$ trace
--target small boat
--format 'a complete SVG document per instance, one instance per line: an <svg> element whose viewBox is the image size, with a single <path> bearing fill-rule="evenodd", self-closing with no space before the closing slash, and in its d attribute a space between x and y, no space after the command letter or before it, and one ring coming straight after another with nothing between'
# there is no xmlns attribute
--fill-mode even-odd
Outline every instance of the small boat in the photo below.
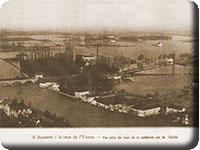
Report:
<svg viewBox="0 0 200 150"><path fill-rule="evenodd" d="M160 42L156 44L156 46L161 47L163 46L163 43Z"/></svg>

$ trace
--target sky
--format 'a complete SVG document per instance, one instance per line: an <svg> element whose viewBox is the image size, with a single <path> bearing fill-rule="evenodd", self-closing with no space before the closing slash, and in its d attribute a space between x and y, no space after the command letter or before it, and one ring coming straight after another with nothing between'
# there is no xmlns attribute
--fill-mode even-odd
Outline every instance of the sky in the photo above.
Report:
<svg viewBox="0 0 200 150"><path fill-rule="evenodd" d="M141 29L148 30L178 30L180 29L191 30L192 26L192 13L193 11L192 6L189 0L9 0L1 6L0 13L0 28L14 29L31 30L92 30L103 30L101 29L110 30L137 30Z"/></svg>

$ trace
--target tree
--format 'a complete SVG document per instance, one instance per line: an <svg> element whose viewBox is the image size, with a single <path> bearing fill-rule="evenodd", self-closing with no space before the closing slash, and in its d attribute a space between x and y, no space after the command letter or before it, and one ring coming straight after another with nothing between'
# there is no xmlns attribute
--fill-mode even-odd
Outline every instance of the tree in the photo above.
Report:
<svg viewBox="0 0 200 150"><path fill-rule="evenodd" d="M143 60L144 59L144 55L142 54L140 55L139 55L137 59L139 60Z"/></svg>

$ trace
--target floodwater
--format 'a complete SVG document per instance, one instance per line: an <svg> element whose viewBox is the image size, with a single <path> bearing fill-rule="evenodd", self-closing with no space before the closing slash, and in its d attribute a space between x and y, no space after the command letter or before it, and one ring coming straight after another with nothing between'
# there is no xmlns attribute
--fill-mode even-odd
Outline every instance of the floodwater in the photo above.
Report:
<svg viewBox="0 0 200 150"><path fill-rule="evenodd" d="M191 49L195 49L195 46L193 42L183 42L183 40L190 40L193 38L189 36L172 36L174 37L170 40L150 40L138 42L117 42L116 45L121 45L120 47L112 46L103 46L99 47L99 54L109 56L112 57L120 55L118 56L130 57L128 58L136 59L140 54L144 54L146 58L147 57L152 58L156 58L161 54L167 54L175 52L177 57L182 53L187 53L191 52ZM77 54L96 54L96 50L97 48L93 46L87 47L75 46L74 49L74 53ZM161 42L163 43L163 46L161 47L153 46L158 43Z"/></svg>
<svg viewBox="0 0 200 150"><path fill-rule="evenodd" d="M159 56L161 54L166 54L174 52L176 52L176 56L180 56L178 54L191 52L192 49L195 49L195 45L194 42L190 42L190 40L194 39L193 38L192 36L172 36L172 40L147 40L139 42L123 42L121 41L114 44L118 45L122 45L120 46L103 46L99 47L99 54L112 57L120 55L134 59L136 59L140 54L144 54L147 57L155 58ZM26 45L47 45L45 46L59 44L64 45L65 43L69 38L62 35L34 35L29 37L33 38L31 39L40 40L49 40L48 42L46 41L19 41L22 43ZM76 43L73 48L74 52L74 55L79 54L96 54L96 49L98 49L94 46L87 46L89 47L81 46L76 46L75 47ZM0 52L0 58L11 58L16 57L17 52ZM153 46L158 43L160 42L164 43L162 47ZM183 42L189 40L189 42ZM14 37L17 38L17 36Z"/></svg>
<svg viewBox="0 0 200 150"><path fill-rule="evenodd" d="M0 87L0 99L9 98L13 99L15 98L19 100L23 99L26 104L31 103L31 106L42 111L48 111L53 114L67 118L72 125L80 126L85 127L89 126L93 127L102 126L124 126L122 124L133 125L132 121L124 116L119 117L119 115L117 115L96 109L96 106L91 106L82 102L78 102L75 100L67 97L46 89L42 89L36 84L31 84L29 85L19 85L4 87ZM158 68L154 70L145 71L140 73L166 73L171 75L146 76L138 75L133 77L134 82L126 82L118 84L115 88L118 90L124 89L126 91L130 93L142 95L146 95L148 93L168 93L180 90L184 88L184 86L190 86L194 78L193 72L191 67L177 66L173 68L170 66L163 68ZM144 54L152 57L156 57L163 53L177 52L175 53L178 54L184 52L189 52L193 48L193 44L190 42L182 42L179 36L171 40L161 41L146 41L130 43L132 47L102 47L99 49L99 53L104 55L111 56L121 55L132 58L136 58L140 54ZM74 47L74 54L91 53L95 53L96 48L94 47L87 48L81 47ZM15 57L17 52L10 52L6 53L0 52L0 58L8 58ZM158 42L163 42L163 47L157 47L152 45ZM179 75L172 75L176 73ZM188 39L186 36L184 39ZM114 120L111 123L110 120Z"/></svg>
<svg viewBox="0 0 200 150"><path fill-rule="evenodd" d="M132 77L133 82L123 82L119 84L114 88L117 90L121 90L123 89L128 92L134 94L142 95L159 93L160 94L165 94L179 91L183 89L183 88L187 86L191 86L192 82L193 81L194 81L195 74L193 66L185 66L175 65L174 67L172 66L161 67L150 70L143 71L136 73L137 74ZM147 74L149 75L144 75Z"/></svg>

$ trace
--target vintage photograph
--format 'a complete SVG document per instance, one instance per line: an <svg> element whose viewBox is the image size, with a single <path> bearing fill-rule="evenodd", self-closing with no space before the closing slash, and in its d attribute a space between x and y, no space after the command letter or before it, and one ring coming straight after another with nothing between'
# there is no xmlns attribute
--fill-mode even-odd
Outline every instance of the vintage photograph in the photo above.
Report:
<svg viewBox="0 0 200 150"><path fill-rule="evenodd" d="M188 0L70 0L9 0L1 6L0 13L0 128L7 128L98 128L161 127L198 127L198 83L198 32L194 20L196 5Z"/></svg>

